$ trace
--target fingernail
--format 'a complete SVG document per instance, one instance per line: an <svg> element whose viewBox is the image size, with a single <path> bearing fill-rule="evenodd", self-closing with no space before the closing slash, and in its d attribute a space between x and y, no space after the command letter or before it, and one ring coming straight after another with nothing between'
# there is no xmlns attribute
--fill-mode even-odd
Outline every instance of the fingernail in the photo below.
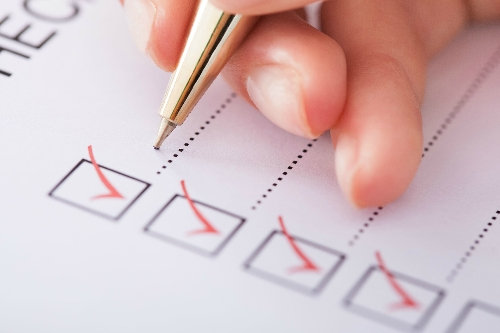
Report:
<svg viewBox="0 0 500 333"><path fill-rule="evenodd" d="M304 104L301 85L301 77L299 73L291 67L283 65L267 65L258 67L250 71L246 84L248 93L255 106L270 120L278 126L294 134L306 137L313 137L306 120Z"/></svg>
<svg viewBox="0 0 500 333"><path fill-rule="evenodd" d="M127 19L132 36L137 45L142 52L147 53L147 48L152 28L156 14L156 8L152 2L148 0L125 0L124 6Z"/></svg>
<svg viewBox="0 0 500 333"><path fill-rule="evenodd" d="M358 159L358 143L356 139L350 136L341 133L336 140L335 155L335 164L338 181L342 190L349 200L355 205L357 205L353 196L353 179L357 171Z"/></svg>

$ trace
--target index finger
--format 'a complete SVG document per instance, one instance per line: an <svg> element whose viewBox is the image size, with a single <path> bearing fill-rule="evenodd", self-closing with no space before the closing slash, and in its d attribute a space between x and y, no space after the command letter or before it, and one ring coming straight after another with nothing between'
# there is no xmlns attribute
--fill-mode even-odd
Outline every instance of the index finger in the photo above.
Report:
<svg viewBox="0 0 500 333"><path fill-rule="evenodd" d="M228 12L249 15L260 15L281 12L300 8L304 6L319 1L317 0L236 0L210 0L217 7Z"/></svg>

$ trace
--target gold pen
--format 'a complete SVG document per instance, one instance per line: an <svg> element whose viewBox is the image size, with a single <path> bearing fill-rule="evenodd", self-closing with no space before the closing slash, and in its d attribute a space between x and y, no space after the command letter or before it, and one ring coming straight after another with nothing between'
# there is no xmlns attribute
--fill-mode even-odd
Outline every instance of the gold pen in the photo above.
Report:
<svg viewBox="0 0 500 333"><path fill-rule="evenodd" d="M162 118L159 132L153 148L158 149L174 129L181 125L225 65L235 50L246 36L256 21L256 17L238 15L226 13L212 5L209 0L199 0L195 17L179 62L175 71L173 72L159 112Z"/></svg>

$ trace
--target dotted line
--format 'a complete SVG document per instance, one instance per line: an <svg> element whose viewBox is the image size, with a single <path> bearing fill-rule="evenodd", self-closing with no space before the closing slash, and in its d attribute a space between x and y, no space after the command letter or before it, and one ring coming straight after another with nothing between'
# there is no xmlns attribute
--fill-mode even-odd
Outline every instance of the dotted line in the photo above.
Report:
<svg viewBox="0 0 500 333"><path fill-rule="evenodd" d="M498 47L469 87L456 105L444 121L437 130L430 141L425 146L421 157L424 158L426 153L435 145L439 138L453 121L457 115L461 112L468 102L473 97L484 82L491 74L500 63L500 47ZM364 223L362 227L357 231L348 243L350 246L354 246L356 242L374 220L375 217L378 216L379 212L384 207L378 207L378 211L374 211L372 215L368 219L368 223Z"/></svg>
<svg viewBox="0 0 500 333"><path fill-rule="evenodd" d="M272 187L269 187L266 192L262 195L261 199L257 200L255 204L251 208L252 210L256 210L258 206L262 204L263 202L273 190L273 188L277 187L279 183L283 181L285 176L287 176L294 166L291 166L293 165L297 165L300 159L301 159L305 156L301 155L304 154L308 153L308 148L312 148L313 144L308 142L307 147L307 148L302 150L302 152L303 153L298 155L296 160L293 160L291 164L287 168L282 174L282 176L278 177L276 182L272 184ZM311 141L316 143L317 138Z"/></svg>
<svg viewBox="0 0 500 333"><path fill-rule="evenodd" d="M226 108L227 104L231 103L238 95L235 93L231 93L230 97L226 99L225 103L221 104L219 109L215 110L215 113L210 116L208 120L205 121L203 125L199 127L199 128L194 134L194 135L189 138L189 141L184 143L182 147L177 150L167 162L169 164L174 163L175 159L179 157L181 152L182 153L185 151L186 147L190 146L190 143L194 141L196 137L200 135L202 131L206 129L207 126L211 124L211 121L216 119L217 115L219 115L222 111L222 110ZM163 165L160 169L167 169L167 165ZM156 171L157 175L161 175L161 171Z"/></svg>
<svg viewBox="0 0 500 333"><path fill-rule="evenodd" d="M422 157L427 153L443 132L452 122L457 114L464 108L468 101L472 98L482 85L484 82L493 72L500 63L500 47L498 47L486 64L449 115L425 148ZM482 232L460 259L448 275L446 281L450 283L454 280L476 248L484 237L484 233L488 232L488 227L493 226L493 221L497 219L497 217L493 216L485 228L483 228ZM500 211L496 211L496 215L500 214Z"/></svg>
<svg viewBox="0 0 500 333"><path fill-rule="evenodd" d="M350 246L354 246L355 244L359 239L365 232L366 229L372 224L375 219L375 218L379 216L379 212L383 210L384 207L378 207L378 209L372 212L372 213L368 219L363 225L354 235L351 239L348 244Z"/></svg>
<svg viewBox="0 0 500 333"><path fill-rule="evenodd" d="M456 105L441 125L437 130L431 140L425 145L424 150L422 157L432 148L438 139L444 132L453 121L458 114L462 111L469 101L476 93L485 81L491 74L494 70L500 63L500 46L493 54L482 69L481 71L469 87Z"/></svg>
<svg viewBox="0 0 500 333"><path fill-rule="evenodd" d="M484 239L485 235L493 225L497 217L493 216L489 222L483 227L481 232L468 249L463 255L451 271L446 279L447 282L451 283L462 269L474 252L479 244ZM496 211L496 215L500 215L500 210Z"/></svg>

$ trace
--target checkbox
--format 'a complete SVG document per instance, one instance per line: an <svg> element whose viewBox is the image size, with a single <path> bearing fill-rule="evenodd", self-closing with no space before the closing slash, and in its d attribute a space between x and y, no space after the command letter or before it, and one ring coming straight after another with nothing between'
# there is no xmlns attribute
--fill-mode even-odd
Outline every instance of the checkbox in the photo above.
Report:
<svg viewBox="0 0 500 333"><path fill-rule="evenodd" d="M242 217L237 215L223 210L199 201L193 200L188 196L176 194L156 215L144 228L145 232L150 235L173 244L206 256L217 256L231 239L243 225L246 220Z"/></svg>
<svg viewBox="0 0 500 333"><path fill-rule="evenodd" d="M478 301L469 301L461 311L450 327L445 333L495 333L500 331L500 308L495 306Z"/></svg>
<svg viewBox="0 0 500 333"><path fill-rule="evenodd" d="M439 306L445 295L444 290L438 287L400 273L392 271L388 271L380 266L371 266L363 275L346 297L344 303L347 309L367 318L403 331L418 331L424 328ZM411 298L411 300L405 300L404 297Z"/></svg>
<svg viewBox="0 0 500 333"><path fill-rule="evenodd" d="M106 167L96 164L92 154L91 161L83 159L56 185L54 189L50 191L49 196L59 201L111 220L119 220L125 213L148 188L150 184ZM90 146L88 151L92 152Z"/></svg>
<svg viewBox="0 0 500 333"><path fill-rule="evenodd" d="M256 250L244 264L246 271L260 277L300 292L311 295L316 295L321 292L339 268L345 259L345 254L299 237L289 235L284 228L283 230L274 230Z"/></svg>

